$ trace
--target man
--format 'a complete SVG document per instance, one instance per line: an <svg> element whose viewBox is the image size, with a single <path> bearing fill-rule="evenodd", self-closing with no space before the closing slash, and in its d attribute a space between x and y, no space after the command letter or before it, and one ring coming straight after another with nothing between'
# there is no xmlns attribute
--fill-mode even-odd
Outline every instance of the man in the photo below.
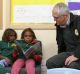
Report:
<svg viewBox="0 0 80 74"><path fill-rule="evenodd" d="M52 57L48 59L46 65L48 69L55 68L65 67L70 68L80 69L80 16L76 15L75 15L71 13L70 12L66 4L62 3L59 3L55 5L52 11L52 15L54 19L56 22L55 27L56 25L56 30L57 34L56 32L56 37L58 48L58 52L59 54Z"/></svg>

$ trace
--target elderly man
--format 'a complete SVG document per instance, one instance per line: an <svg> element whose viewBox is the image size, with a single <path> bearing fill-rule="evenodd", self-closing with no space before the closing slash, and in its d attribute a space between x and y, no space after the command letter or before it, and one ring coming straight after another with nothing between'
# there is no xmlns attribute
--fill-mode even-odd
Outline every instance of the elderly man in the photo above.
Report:
<svg viewBox="0 0 80 74"><path fill-rule="evenodd" d="M56 32L56 37L58 48L58 55L56 55L48 59L46 65L48 69L55 68L65 67L70 68L80 69L80 16L76 15L75 15L71 13L70 12L67 5L63 3L59 3L57 4L53 7L52 14L53 17L56 22L55 27L56 25L56 30L57 34Z"/></svg>

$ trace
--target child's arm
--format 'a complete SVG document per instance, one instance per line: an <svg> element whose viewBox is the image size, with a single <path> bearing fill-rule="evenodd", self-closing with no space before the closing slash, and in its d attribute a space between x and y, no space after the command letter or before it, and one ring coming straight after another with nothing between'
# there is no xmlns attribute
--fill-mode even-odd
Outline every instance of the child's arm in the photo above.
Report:
<svg viewBox="0 0 80 74"><path fill-rule="evenodd" d="M0 59L5 59L6 61L6 62L10 63L11 62L9 58L2 56L1 52L0 54Z"/></svg>
<svg viewBox="0 0 80 74"><path fill-rule="evenodd" d="M37 41L37 43L35 43L32 47L37 55L42 55L42 45L41 41Z"/></svg>
<svg viewBox="0 0 80 74"><path fill-rule="evenodd" d="M34 60L37 62L41 62L42 58L42 56L40 55L34 55Z"/></svg>
<svg viewBox="0 0 80 74"><path fill-rule="evenodd" d="M34 59L36 62L41 62L42 58L42 45L41 41L37 41L32 47L33 48L35 52Z"/></svg>

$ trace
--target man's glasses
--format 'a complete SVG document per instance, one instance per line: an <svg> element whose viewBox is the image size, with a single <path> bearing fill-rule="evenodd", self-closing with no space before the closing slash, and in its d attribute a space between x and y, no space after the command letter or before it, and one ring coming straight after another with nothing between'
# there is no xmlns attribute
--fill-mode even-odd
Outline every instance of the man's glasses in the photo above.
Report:
<svg viewBox="0 0 80 74"><path fill-rule="evenodd" d="M53 16L55 20L56 18L56 20L59 19L60 17L67 16L65 15L61 15L59 16Z"/></svg>

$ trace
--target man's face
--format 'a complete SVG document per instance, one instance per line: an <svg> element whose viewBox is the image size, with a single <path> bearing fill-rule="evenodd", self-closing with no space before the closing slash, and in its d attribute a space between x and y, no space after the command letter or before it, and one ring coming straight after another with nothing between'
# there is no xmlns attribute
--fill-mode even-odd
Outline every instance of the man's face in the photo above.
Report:
<svg viewBox="0 0 80 74"><path fill-rule="evenodd" d="M67 15L61 15L57 12L53 12L52 15L54 19L55 22L56 20L57 25L59 25L64 26L66 24L67 20Z"/></svg>

